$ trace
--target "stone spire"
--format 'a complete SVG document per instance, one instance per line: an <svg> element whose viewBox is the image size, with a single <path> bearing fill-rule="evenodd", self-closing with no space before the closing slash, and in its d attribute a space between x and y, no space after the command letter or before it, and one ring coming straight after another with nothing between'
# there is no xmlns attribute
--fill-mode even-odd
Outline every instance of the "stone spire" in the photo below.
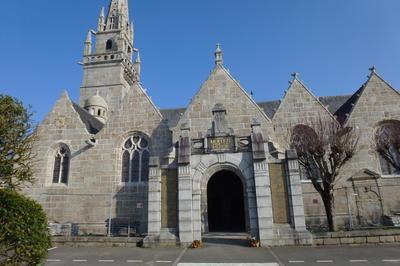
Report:
<svg viewBox="0 0 400 266"><path fill-rule="evenodd" d="M136 59L134 67L135 67L137 80L140 81L141 69L141 62L140 53L138 49L136 49L137 55L136 54Z"/></svg>
<svg viewBox="0 0 400 266"><path fill-rule="evenodd" d="M215 64L218 65L222 65L223 63L223 53L220 47L220 44L218 43L216 48L215 55Z"/></svg>
<svg viewBox="0 0 400 266"><path fill-rule="evenodd" d="M130 24L130 40L133 45L134 43L134 25L132 21Z"/></svg>
<svg viewBox="0 0 400 266"><path fill-rule="evenodd" d="M87 37L85 43L84 55L86 56L91 54L92 50L92 33L90 29L87 34Z"/></svg>
<svg viewBox="0 0 400 266"><path fill-rule="evenodd" d="M104 8L103 6L100 12L98 23L98 31L101 32L99 31L104 31L105 29L105 13Z"/></svg>
<svg viewBox="0 0 400 266"><path fill-rule="evenodd" d="M129 26L129 14L128 1L126 0L112 0L109 7L109 10L106 21L106 30L112 30L123 29Z"/></svg>

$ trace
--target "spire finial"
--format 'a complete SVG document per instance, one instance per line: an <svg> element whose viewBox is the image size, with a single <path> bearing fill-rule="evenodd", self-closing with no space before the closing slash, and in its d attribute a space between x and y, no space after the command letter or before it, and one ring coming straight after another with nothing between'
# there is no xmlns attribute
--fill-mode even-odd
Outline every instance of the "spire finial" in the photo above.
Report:
<svg viewBox="0 0 400 266"><path fill-rule="evenodd" d="M374 64L371 68L368 69L372 72L370 73L376 73L376 68Z"/></svg>
<svg viewBox="0 0 400 266"><path fill-rule="evenodd" d="M215 57L215 61L216 65L222 65L223 63L223 53L220 47L220 45L218 42L216 46Z"/></svg>

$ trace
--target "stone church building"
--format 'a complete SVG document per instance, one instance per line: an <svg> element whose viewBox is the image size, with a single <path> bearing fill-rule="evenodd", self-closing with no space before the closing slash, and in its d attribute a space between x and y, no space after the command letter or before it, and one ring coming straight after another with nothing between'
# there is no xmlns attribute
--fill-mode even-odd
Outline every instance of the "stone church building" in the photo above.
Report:
<svg viewBox="0 0 400 266"><path fill-rule="evenodd" d="M360 133L359 147L355 156L345 165L335 186L336 203L335 218L339 228L352 228L381 225L383 216L394 222L400 214L400 201L396 195L400 188L400 176L373 149L374 132L384 122L400 123L400 94L372 68L366 81L352 96L316 97L295 74L280 101L257 102L226 69L223 63L223 52L218 45L215 54L215 65L208 77L186 108L158 109L142 87L139 50L134 47L134 28L129 19L128 0L112 0L108 10L100 13L97 31L89 30L84 46L83 75L79 103L73 102L65 91L38 128L39 140L35 148L40 159L35 168L36 182L25 192L42 204L50 221L56 224L71 224L71 234L125 235L128 230L147 236L146 241L166 241L186 245L210 232L244 232L261 240L263 245L277 245L310 243L310 230L325 228L326 220L322 200L300 168L294 151L287 149L286 141L288 129L307 120L319 117L335 120L344 125L355 125Z"/></svg>

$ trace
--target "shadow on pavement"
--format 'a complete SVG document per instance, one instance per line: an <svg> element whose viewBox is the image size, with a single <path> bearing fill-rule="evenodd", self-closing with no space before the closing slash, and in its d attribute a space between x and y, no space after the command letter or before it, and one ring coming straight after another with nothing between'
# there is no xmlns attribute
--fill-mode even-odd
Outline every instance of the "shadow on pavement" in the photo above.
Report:
<svg viewBox="0 0 400 266"><path fill-rule="evenodd" d="M250 247L250 242L249 235L241 233L211 233L204 235L203 240L204 245L228 245L233 246Z"/></svg>

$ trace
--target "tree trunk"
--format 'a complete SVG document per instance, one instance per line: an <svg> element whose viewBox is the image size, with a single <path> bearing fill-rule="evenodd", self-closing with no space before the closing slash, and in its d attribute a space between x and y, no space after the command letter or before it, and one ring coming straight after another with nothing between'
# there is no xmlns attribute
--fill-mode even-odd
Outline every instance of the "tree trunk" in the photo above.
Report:
<svg viewBox="0 0 400 266"><path fill-rule="evenodd" d="M333 196L329 191L327 192L323 192L325 193L321 194L325 209L328 223L328 228L330 232L331 232L335 231L333 215Z"/></svg>

